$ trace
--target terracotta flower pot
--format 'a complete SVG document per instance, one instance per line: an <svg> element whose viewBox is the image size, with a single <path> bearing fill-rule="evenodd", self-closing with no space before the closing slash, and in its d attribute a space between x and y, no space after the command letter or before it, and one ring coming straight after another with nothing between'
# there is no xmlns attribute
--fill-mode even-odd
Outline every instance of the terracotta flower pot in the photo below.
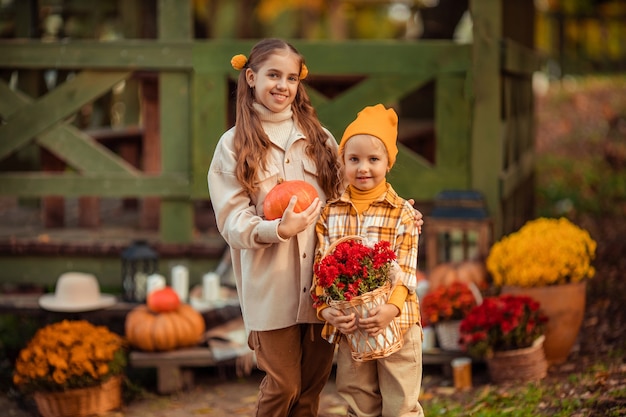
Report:
<svg viewBox="0 0 626 417"><path fill-rule="evenodd" d="M540 307L549 320L546 326L544 348L546 358L549 364L556 364L565 362L575 343L584 317L586 297L586 280L578 283L529 288L525 288L513 286L504 286L501 293L528 295L540 303Z"/></svg>

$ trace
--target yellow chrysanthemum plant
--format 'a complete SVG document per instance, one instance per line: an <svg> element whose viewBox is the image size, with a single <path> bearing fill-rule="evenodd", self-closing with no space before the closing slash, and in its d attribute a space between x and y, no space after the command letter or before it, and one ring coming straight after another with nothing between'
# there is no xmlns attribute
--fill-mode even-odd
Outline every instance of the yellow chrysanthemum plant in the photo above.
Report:
<svg viewBox="0 0 626 417"><path fill-rule="evenodd" d="M127 362L127 354L125 340L120 336L112 332L105 326L96 326L84 320L66 320L51 324L39 329L25 347L20 352L15 364L13 379L15 386L23 392L52 392L96 386L104 382L109 378L123 373Z"/></svg>
<svg viewBox="0 0 626 417"><path fill-rule="evenodd" d="M506 236L492 246L486 261L486 267L492 276L494 285L501 286L536 287L573 283L592 278L596 274L592 263L595 258L597 244L587 231L577 226L565 218L539 218L528 222L516 232Z"/></svg>

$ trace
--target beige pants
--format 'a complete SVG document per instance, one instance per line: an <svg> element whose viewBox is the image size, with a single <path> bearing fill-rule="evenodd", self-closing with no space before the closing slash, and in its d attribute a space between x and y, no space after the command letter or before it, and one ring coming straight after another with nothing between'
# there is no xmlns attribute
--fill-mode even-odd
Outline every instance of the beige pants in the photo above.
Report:
<svg viewBox="0 0 626 417"><path fill-rule="evenodd" d="M341 337L337 359L337 370L336 383L338 392L349 404L348 416L357 417L396 417L423 416L423 410L418 400L421 388L422 374L422 342L420 329L417 325L410 328L404 335L404 345L400 350L385 358L362 362L357 362L352 359L349 345L345 337Z"/></svg>

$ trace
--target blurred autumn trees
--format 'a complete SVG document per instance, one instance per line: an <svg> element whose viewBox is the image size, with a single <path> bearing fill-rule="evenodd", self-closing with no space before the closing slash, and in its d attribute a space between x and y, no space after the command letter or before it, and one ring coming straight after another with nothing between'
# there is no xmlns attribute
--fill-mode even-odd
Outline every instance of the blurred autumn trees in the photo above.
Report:
<svg viewBox="0 0 626 417"><path fill-rule="evenodd" d="M626 2L622 0L537 0L536 29L535 37L537 49L553 59L558 68L558 76L566 74L583 74L603 72L623 72L626 68Z"/></svg>
<svg viewBox="0 0 626 417"><path fill-rule="evenodd" d="M471 41L471 19L467 11L470 0L238 0L194 0L196 23L196 38L252 38L275 36L290 38L339 40L346 39L454 39L461 41ZM524 0L507 0L503 5L506 36L533 46L547 58L555 75L561 76L567 73L613 72L626 70L626 0ZM534 24L511 28L520 17L518 11L534 9ZM529 33L521 38L514 35L524 31Z"/></svg>

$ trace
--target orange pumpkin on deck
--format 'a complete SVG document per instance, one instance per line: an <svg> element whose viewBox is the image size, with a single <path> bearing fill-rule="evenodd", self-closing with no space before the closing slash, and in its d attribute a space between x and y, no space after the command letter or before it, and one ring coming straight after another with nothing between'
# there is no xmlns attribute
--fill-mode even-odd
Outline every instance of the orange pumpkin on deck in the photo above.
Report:
<svg viewBox="0 0 626 417"><path fill-rule="evenodd" d="M125 322L125 334L128 341L131 346L144 351L168 351L180 348L194 346L200 342L205 330L205 322L202 315L188 304L181 304L176 310L165 312L152 312L147 305L143 304L136 307L127 314Z"/></svg>
<svg viewBox="0 0 626 417"><path fill-rule="evenodd" d="M176 310L181 304L178 294L169 286L152 291L147 295L146 303L149 309L154 312L164 312Z"/></svg>
<svg viewBox="0 0 626 417"><path fill-rule="evenodd" d="M291 199L294 195L297 196L297 202L293 210L297 213L301 212L311 205L314 199L319 196L315 187L305 181L297 180L289 180L281 183L272 188L265 198L263 206L266 220L272 220L281 218Z"/></svg>

